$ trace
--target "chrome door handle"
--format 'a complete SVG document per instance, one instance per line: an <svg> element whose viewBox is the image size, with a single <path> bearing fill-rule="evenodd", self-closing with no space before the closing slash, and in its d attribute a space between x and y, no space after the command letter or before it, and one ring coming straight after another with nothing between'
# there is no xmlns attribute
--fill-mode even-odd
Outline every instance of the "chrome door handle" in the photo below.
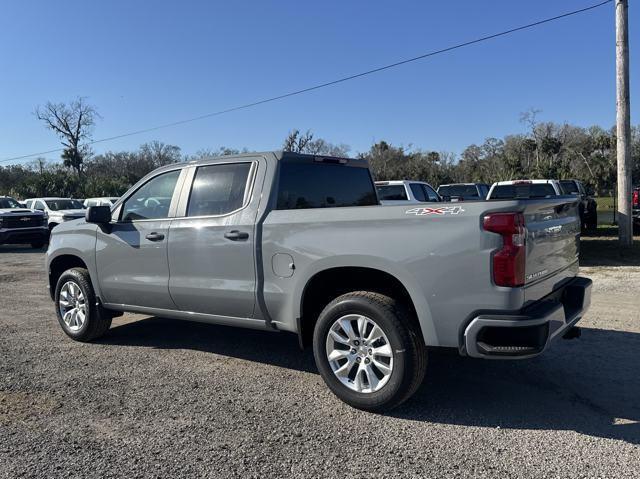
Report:
<svg viewBox="0 0 640 479"><path fill-rule="evenodd" d="M231 230L233 231L226 232L224 235L225 238L235 241L241 240L245 240L249 238L249 234L245 232L243 232L236 230Z"/></svg>
<svg viewBox="0 0 640 479"><path fill-rule="evenodd" d="M153 232L151 233L146 235L146 239L147 239L150 241L161 241L165 238L164 234L156 233L157 232Z"/></svg>

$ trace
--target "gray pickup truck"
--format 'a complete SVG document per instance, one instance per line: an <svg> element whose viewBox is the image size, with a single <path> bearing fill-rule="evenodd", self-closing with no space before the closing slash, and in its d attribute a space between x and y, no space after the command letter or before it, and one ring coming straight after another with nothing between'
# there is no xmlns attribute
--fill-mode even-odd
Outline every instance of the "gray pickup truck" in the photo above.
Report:
<svg viewBox="0 0 640 479"><path fill-rule="evenodd" d="M50 291L61 327L68 336L79 341L91 341L109 330L112 317L127 312L234 326L296 333L302 346L312 345L317 368L330 389L349 405L368 410L387 410L414 394L425 374L428 347L449 347L473 358L528 358L540 354L554 338L571 335L590 302L591 280L577 276L580 223L574 197L447 204L380 206L368 164L364 160L268 152L169 165L151 172L111 206L89 207L85 218L61 224L53 230L46 260Z"/></svg>

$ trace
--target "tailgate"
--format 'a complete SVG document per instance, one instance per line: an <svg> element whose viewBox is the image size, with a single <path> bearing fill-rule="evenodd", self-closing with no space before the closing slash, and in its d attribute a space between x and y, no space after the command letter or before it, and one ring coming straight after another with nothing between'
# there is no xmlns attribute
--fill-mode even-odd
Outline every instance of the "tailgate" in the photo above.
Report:
<svg viewBox="0 0 640 479"><path fill-rule="evenodd" d="M577 274L578 264L580 221L577 202L575 197L557 197L550 199L527 202L524 213L527 233L526 246L525 287L525 298L527 302L537 300L561 286L564 282Z"/></svg>

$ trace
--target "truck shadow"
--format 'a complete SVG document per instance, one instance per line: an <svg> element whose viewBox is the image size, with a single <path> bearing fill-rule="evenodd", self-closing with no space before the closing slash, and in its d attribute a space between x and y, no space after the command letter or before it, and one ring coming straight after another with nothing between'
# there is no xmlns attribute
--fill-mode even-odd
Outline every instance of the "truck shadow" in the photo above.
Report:
<svg viewBox="0 0 640 479"><path fill-rule="evenodd" d="M540 358L522 361L497 361L475 360L458 356L456 352L434 350L430 352L427 377L414 397L387 415L398 419L491 428L549 430L570 430L593 436L621 440L634 444L640 443L640 333L585 328L579 340L559 341ZM192 349L317 374L311 350L299 351L296 336L155 318L149 318L114 326L101 342L105 344L171 349Z"/></svg>

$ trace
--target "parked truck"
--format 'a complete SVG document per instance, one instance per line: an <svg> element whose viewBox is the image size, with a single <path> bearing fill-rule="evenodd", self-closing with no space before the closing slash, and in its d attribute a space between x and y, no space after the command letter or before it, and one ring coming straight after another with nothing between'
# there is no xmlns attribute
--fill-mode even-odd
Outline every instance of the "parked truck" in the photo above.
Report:
<svg viewBox="0 0 640 479"><path fill-rule="evenodd" d="M271 152L218 158L165 166L149 174L111 206L88 207L85 219L62 223L53 230L46 261L50 292L61 328L78 342L96 339L108 330L113 316L126 312L297 334L302 347L312 346L317 368L329 388L345 403L367 410L386 410L410 398L422 382L427 364L427 347L451 347L466 357L496 359L530 358L543 352L555 338L574 334L574 326L590 305L591 280L577 276L580 222L574 197L447 204L380 206L369 167L365 160Z"/></svg>
<svg viewBox="0 0 640 479"><path fill-rule="evenodd" d="M35 248L42 248L47 242L49 235L49 230L47 226L47 217L41 212L31 210L22 206L18 201L11 197L5 196L0 196L0 244L28 244Z"/></svg>

